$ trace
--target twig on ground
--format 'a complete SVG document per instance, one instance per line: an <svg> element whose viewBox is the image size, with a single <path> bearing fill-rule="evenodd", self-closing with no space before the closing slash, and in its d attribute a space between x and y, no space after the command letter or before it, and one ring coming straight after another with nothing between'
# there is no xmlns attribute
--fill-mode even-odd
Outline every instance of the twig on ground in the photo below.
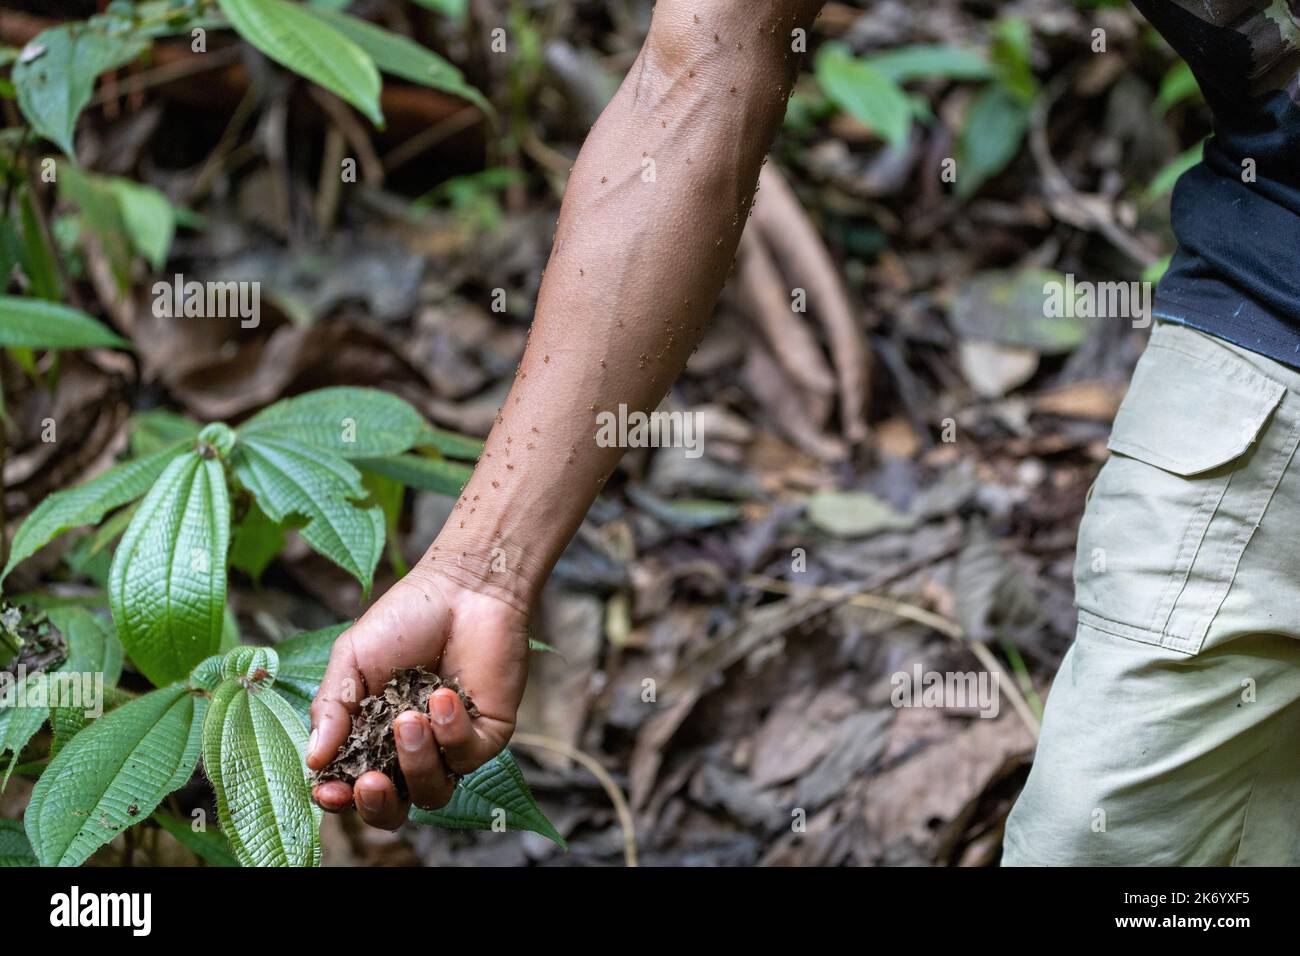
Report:
<svg viewBox="0 0 1300 956"><path fill-rule="evenodd" d="M527 747L545 749L569 758L579 763L593 774L611 800L623 832L625 864L629 867L638 867L636 835L631 811L620 787L606 769L590 755L561 741L546 736L526 733L516 733L512 738L512 743Z"/></svg>

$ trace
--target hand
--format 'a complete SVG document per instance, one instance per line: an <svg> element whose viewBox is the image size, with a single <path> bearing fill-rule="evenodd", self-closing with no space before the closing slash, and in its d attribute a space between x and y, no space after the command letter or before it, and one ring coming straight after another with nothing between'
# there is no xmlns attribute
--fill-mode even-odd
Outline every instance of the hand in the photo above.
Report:
<svg viewBox="0 0 1300 956"><path fill-rule="evenodd" d="M312 728L306 763L314 771L329 765L347 738L361 699L383 687L395 670L417 666L457 678L481 714L471 720L456 691L444 687L430 697L428 715L409 710L393 721L399 763L414 805L435 810L449 802L456 783L449 773L465 774L479 767L502 750L512 734L527 675L527 614L498 597L463 586L421 563L397 583L335 642L324 679L311 708ZM328 781L314 788L315 800L326 811L339 812L354 804L366 824L394 830L405 821L408 807L387 775L370 770L350 786L342 781Z"/></svg>

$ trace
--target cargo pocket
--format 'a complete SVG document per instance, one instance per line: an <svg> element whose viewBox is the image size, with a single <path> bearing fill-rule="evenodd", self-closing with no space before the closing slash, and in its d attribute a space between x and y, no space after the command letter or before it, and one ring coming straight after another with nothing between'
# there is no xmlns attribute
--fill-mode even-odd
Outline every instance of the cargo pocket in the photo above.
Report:
<svg viewBox="0 0 1300 956"><path fill-rule="evenodd" d="M1295 440L1287 435L1268 442L1265 427L1284 395L1285 387L1261 374L1227 349L1205 339L1191 348L1171 347L1158 329L1137 367L1129 390L1118 412L1108 446L1112 454L1093 485L1080 529L1074 576L1080 619L1101 630L1193 654L1199 652L1210 624L1226 594L1242 554L1275 488Z"/></svg>

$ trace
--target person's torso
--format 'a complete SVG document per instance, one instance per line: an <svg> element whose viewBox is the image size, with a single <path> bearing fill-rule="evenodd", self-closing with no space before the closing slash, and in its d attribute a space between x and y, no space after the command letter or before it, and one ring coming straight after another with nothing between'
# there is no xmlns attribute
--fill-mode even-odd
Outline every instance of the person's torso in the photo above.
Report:
<svg viewBox="0 0 1300 956"><path fill-rule="evenodd" d="M1135 6L1189 64L1214 115L1214 135L1206 141L1203 161L1181 177L1172 198L1171 217L1179 247L1156 295L1157 316L1193 326L1292 365L1300 367L1300 273L1295 259L1300 247L1300 0L1134 0Z"/></svg>

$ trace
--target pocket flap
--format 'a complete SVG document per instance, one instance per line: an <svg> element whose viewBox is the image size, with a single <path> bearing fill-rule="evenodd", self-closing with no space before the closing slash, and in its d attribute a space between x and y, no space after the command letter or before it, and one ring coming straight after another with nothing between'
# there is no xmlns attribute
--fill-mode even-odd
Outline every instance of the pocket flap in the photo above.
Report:
<svg viewBox="0 0 1300 956"><path fill-rule="evenodd" d="M1117 414L1108 446L1111 450L1181 476L1193 476L1227 464L1247 452L1285 393L1285 387L1250 368L1245 362L1234 357L1209 360L1153 341L1137 368L1128 393Z"/></svg>

